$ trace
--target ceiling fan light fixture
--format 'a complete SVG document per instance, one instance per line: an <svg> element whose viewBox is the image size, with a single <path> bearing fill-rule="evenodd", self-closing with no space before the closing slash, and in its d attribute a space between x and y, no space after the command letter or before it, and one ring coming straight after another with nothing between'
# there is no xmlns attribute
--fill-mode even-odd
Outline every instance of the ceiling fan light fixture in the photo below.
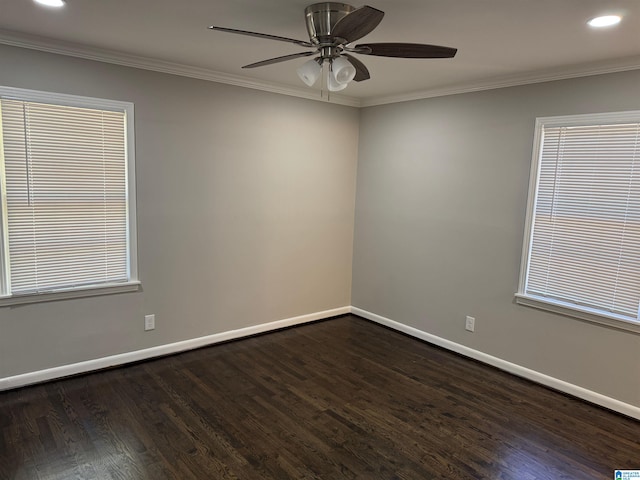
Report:
<svg viewBox="0 0 640 480"><path fill-rule="evenodd" d="M342 57L338 57L332 60L332 70L335 77L336 82L340 84L347 84L354 79L356 74L356 70L354 66L346 59Z"/></svg>
<svg viewBox="0 0 640 480"><path fill-rule="evenodd" d="M617 24L621 22L621 17L617 15L608 15L596 17L592 19L587 22L590 26L598 28L612 26Z"/></svg>
<svg viewBox="0 0 640 480"><path fill-rule="evenodd" d="M50 7L59 8L63 7L66 3L65 0L34 0L36 4L37 3L44 6Z"/></svg>
<svg viewBox="0 0 640 480"><path fill-rule="evenodd" d="M300 79L309 87L313 86L322 73L322 68L320 64L317 59L313 59L308 61L303 64L297 69L297 73Z"/></svg>
<svg viewBox="0 0 640 480"><path fill-rule="evenodd" d="M348 83L341 83L337 81L334 70L333 72L331 69L328 73L327 82L327 87L329 91L333 92L340 91L344 89L348 86Z"/></svg>

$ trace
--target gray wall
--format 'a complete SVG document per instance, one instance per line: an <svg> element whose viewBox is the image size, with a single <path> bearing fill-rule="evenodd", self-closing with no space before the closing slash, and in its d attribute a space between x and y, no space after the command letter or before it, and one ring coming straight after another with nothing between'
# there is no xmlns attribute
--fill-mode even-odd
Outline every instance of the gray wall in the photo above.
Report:
<svg viewBox="0 0 640 480"><path fill-rule="evenodd" d="M640 336L514 304L514 293L517 292L535 117L640 109L640 71L634 71L367 108L361 115L354 251L352 305L500 358L640 407ZM464 331L465 315L476 316L476 333Z"/></svg>
<svg viewBox="0 0 640 480"><path fill-rule="evenodd" d="M0 45L0 85L132 101L136 109L138 243L141 292L0 309L0 378L231 330L351 304L439 336L640 407L640 336L521 306L515 305L535 116L640 109L640 71L474 93L357 110L349 108L168 75L9 47ZM156 331L143 332L143 315L156 313ZM477 317L476 333L464 332L464 315ZM332 138L331 155L318 144L317 138ZM358 188L354 238L356 159Z"/></svg>
<svg viewBox="0 0 640 480"><path fill-rule="evenodd" d="M5 46L0 46L0 85L135 102L139 267L142 292L14 307L0 308L0 378L4 377L350 305L353 228L359 111L355 109L219 84ZM156 331L143 332L143 315L156 313ZM317 138L330 138L334 147L329 156Z"/></svg>

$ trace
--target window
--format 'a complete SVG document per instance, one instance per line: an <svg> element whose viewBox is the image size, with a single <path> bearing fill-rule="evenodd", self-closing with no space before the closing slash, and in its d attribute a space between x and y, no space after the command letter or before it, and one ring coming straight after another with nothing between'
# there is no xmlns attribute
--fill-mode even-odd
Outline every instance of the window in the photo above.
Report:
<svg viewBox="0 0 640 480"><path fill-rule="evenodd" d="M128 103L0 87L0 119L1 259L0 305L136 290L137 284L133 150L133 105Z"/></svg>
<svg viewBox="0 0 640 480"><path fill-rule="evenodd" d="M542 118L537 120L528 209L518 302L631 330L640 330L638 310L640 305L640 112Z"/></svg>

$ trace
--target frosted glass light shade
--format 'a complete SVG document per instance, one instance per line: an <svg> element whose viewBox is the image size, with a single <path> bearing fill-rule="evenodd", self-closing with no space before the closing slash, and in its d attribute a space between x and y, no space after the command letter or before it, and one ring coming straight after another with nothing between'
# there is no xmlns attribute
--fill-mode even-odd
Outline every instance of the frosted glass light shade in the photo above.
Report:
<svg viewBox="0 0 640 480"><path fill-rule="evenodd" d="M332 69L334 73L336 81L341 84L346 84L353 80L356 74L356 70L354 66L346 59L342 57L336 57L332 62Z"/></svg>
<svg viewBox="0 0 640 480"><path fill-rule="evenodd" d="M305 84L309 86L313 86L317 80L321 76L322 68L315 58L306 62L300 66L297 70L298 75Z"/></svg>
<svg viewBox="0 0 640 480"><path fill-rule="evenodd" d="M337 81L335 74L332 70L328 72L327 84L328 90L333 92L338 91L345 89L348 85L348 83L341 83Z"/></svg>

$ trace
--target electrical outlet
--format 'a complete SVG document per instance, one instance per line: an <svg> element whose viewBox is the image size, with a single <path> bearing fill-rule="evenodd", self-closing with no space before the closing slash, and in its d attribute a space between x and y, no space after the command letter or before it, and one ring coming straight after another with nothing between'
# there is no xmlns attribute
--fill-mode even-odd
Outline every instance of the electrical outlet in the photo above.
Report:
<svg viewBox="0 0 640 480"><path fill-rule="evenodd" d="M145 322L144 327L145 331L154 330L155 328L155 316L156 315L153 314L149 315L145 315Z"/></svg>
<svg viewBox="0 0 640 480"><path fill-rule="evenodd" d="M466 316L466 321L465 328L467 331L474 332L475 330L475 318L470 316Z"/></svg>

